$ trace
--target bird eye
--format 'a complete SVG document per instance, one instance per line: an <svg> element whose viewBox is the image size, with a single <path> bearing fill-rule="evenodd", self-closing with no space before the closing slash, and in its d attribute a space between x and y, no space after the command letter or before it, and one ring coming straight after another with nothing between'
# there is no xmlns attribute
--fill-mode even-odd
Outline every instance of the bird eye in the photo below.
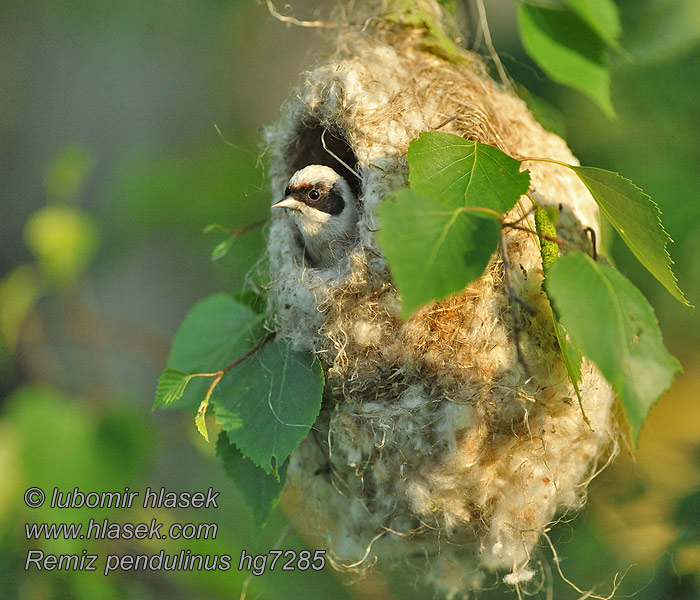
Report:
<svg viewBox="0 0 700 600"><path fill-rule="evenodd" d="M310 191L308 195L311 200L317 200L320 198L320 194L318 190L313 189L313 190Z"/></svg>

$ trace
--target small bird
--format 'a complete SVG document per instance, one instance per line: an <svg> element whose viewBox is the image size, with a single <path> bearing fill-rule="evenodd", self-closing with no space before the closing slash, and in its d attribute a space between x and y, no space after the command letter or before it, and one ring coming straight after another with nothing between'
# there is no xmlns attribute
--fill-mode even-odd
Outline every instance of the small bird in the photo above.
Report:
<svg viewBox="0 0 700 600"><path fill-rule="evenodd" d="M300 231L309 257L315 267L326 268L334 265L346 254L356 238L358 221L357 200L346 180L334 170L327 166L311 164L296 172L290 179L283 199L273 204L271 208L285 208Z"/></svg>

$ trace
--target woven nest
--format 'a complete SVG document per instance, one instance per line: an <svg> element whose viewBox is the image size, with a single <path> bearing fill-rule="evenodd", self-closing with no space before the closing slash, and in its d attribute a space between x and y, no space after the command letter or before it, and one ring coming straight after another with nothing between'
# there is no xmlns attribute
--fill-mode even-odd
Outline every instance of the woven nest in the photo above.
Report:
<svg viewBox="0 0 700 600"><path fill-rule="evenodd" d="M441 130L496 146L514 157L537 156L577 164L563 140L541 128L519 98L490 80L478 56L464 52L464 60L449 61L421 48L421 31L380 21L363 32L343 31L335 55L307 74L266 136L271 158L271 198L279 200L292 173L310 163L328 164L346 177L360 197L359 241L347 258L325 271L308 266L296 227L283 210L273 214L268 243L271 280L269 301L276 331L299 348L315 351L323 364L327 382L322 411L311 433L292 456L287 479L302 497L308 524L339 568L359 571L378 560L421 554L430 562L424 573L454 590L479 587L486 571L507 569L510 584L532 579L531 551L556 515L581 507L590 480L615 437L611 388L592 364L584 360L580 387L590 427L584 421L554 338L550 308L541 290L542 270L537 240L527 232L510 230L504 235L509 279L518 296L535 312L514 311L504 282L505 268L497 254L481 278L456 295L423 308L407 321L399 320L400 301L377 239L377 205L392 191L407 185L406 153L409 141L451 119ZM537 201L558 211L557 233L574 247L591 250L586 228L599 232L597 207L575 174L556 165L528 162ZM342 164L353 166L359 178Z"/></svg>

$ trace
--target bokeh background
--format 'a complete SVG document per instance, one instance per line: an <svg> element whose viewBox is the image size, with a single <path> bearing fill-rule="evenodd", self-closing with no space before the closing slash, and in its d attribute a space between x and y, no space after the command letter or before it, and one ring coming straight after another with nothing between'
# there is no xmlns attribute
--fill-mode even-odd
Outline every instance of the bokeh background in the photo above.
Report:
<svg viewBox="0 0 700 600"><path fill-rule="evenodd" d="M252 535L248 511L188 414L151 411L153 392L177 326L193 303L217 290L238 293L264 244L260 228L240 236L226 256L213 262L210 251L226 236L201 231L212 222L235 228L267 217L269 202L258 128L274 120L300 73L320 59L325 43L317 31L280 24L255 0L172 0L168 3L128 0L27 0L0 4L0 484L0 597L13 599L178 598L407 598L432 596L413 584L415 573L374 574L362 581L350 582L327 569L319 573L273 573L253 578L237 571L201 572L24 572L24 562L29 548L51 553L154 553L158 551L232 555L306 546L278 507L261 537ZM695 0L619 0L628 54L613 62L613 99L619 118L611 122L583 97L552 84L526 58L518 41L515 0L485 2L494 42L510 75L554 108L553 126L562 131L583 163L618 171L642 187L661 206L681 286L694 304L700 303L700 87L700 4ZM651 414L634 455L627 451L591 485L589 505L575 518L550 531L564 575L583 589L608 595L618 574L626 574L617 595L650 599L700 599L700 329L694 313L681 307L613 240L612 257L654 304L668 348L681 360L685 371ZM100 491L165 487L171 491L220 490L219 509L31 510L23 504L23 491L32 486ZM116 521L217 522L220 530L215 540L154 542L129 540L26 541L24 522L85 522L91 517ZM554 587L526 590L537 597L574 598L581 596L558 575L548 545L537 551ZM299 18L325 18L334 3L308 0L292 3ZM515 598L508 587L481 592L484 598Z"/></svg>

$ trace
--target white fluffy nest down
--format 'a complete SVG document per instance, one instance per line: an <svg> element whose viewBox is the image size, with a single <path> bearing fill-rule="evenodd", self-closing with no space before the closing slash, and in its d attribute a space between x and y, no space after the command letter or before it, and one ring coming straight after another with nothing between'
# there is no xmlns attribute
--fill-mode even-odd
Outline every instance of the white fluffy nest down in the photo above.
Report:
<svg viewBox="0 0 700 600"><path fill-rule="evenodd" d="M390 192L407 184L406 151L410 140L455 116L442 130L494 145L515 157L536 156L577 163L562 139L542 129L519 98L489 80L477 56L456 64L421 50L412 31L375 31L371 34L345 33L337 55L307 74L276 124L267 130L266 139L271 157L271 198L279 199L291 174L307 164L326 163L351 180L361 199L360 240L348 258L327 271L307 266L295 226L283 210L273 214L268 243L271 279L269 308L277 334L294 342L297 348L315 351L323 363L327 384L323 407L314 429L292 456L287 478L303 500L307 528L319 536L337 568L359 572L377 561L422 556L424 578L437 580L448 593L480 587L487 571L508 570L505 581L514 584L534 578L532 551L546 527L558 515L579 508L602 457L615 452L616 429L612 415L613 391L596 369L584 361L581 392L591 428L585 423L558 351L547 302L541 291L542 271L538 245L529 233L512 230L505 235L511 282L520 297L536 311L513 313L504 284L504 265L497 255L483 276L459 294L426 307L403 323L398 317L400 302L376 239L376 207ZM599 229L597 207L575 175L566 169L546 163L528 163L537 200L558 210L558 234L576 247L591 249L585 228ZM515 319L528 375L517 359L514 329ZM323 145L359 172L360 182L324 149Z"/></svg>

